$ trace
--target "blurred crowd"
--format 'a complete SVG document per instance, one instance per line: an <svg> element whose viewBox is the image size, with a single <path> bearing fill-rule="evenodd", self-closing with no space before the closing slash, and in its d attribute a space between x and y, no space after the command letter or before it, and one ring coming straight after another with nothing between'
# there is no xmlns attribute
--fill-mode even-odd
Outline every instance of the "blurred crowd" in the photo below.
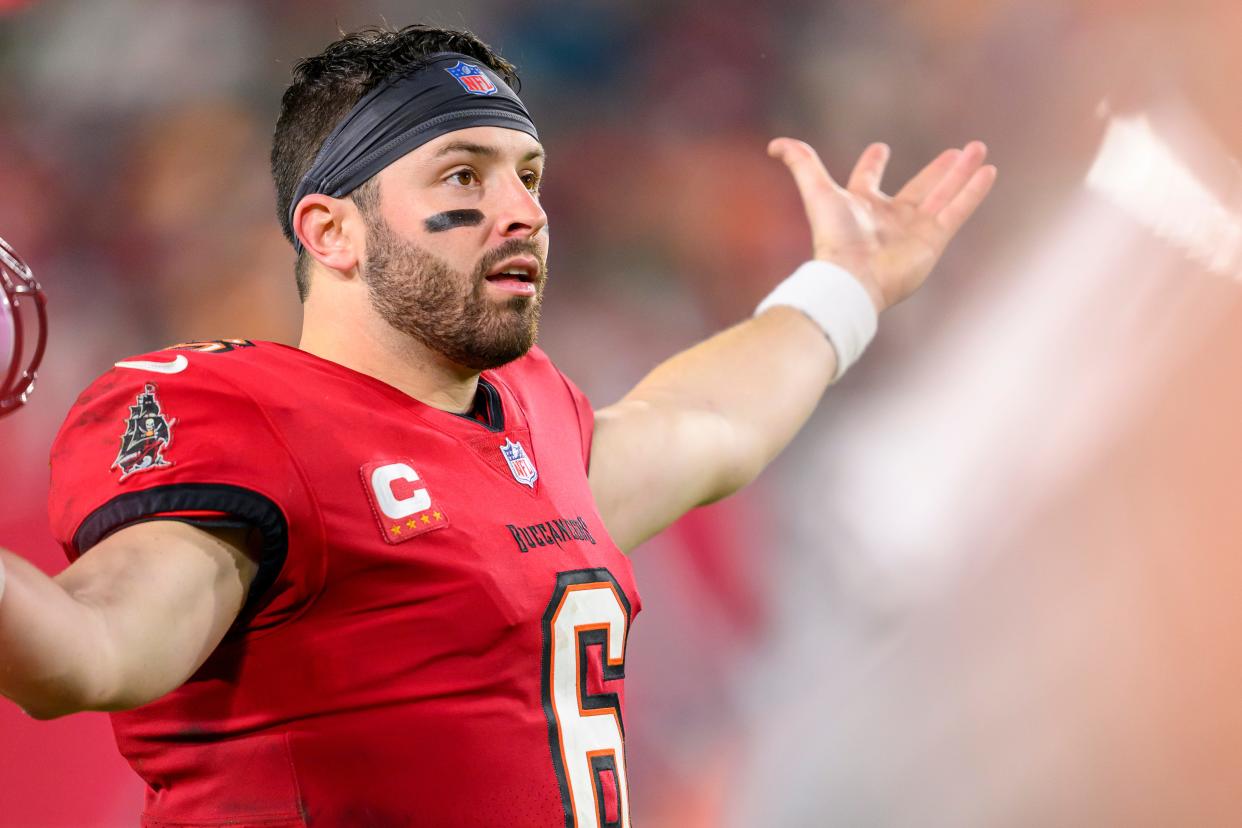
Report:
<svg viewBox="0 0 1242 828"><path fill-rule="evenodd" d="M792 181L764 151L769 138L788 134L813 143L839 181L868 142L883 139L894 148L887 183L894 188L943 148L983 138L1001 170L998 188L919 296L886 316L872 352L837 389L788 456L747 493L690 516L635 555L645 611L634 632L629 664L631 777L636 824L676 826L719 825L768 687L754 676L799 616L785 601L787 578L809 575L821 588L799 596L843 606L831 619L864 644L884 639L891 616L856 594L859 562L830 529L843 482L807 460L852 408L942 333L955 308L1006 278L995 266L1036 239L1080 183L1103 130L1099 106L1128 107L1165 84L1180 88L1227 142L1242 126L1228 73L1239 15L1227 2L1020 0L777 1L462 0L454 3L198 0L9 0L0 8L0 232L33 266L50 296L52 344L31 406L0 424L6 469L0 507L0 545L18 549L52 572L63 564L47 534L44 506L48 445L76 393L119 358L182 340L236 337L297 343L300 323L290 249L278 230L266 155L281 93L297 60L360 25L422 21L471 29L516 64L549 157L544 195L553 239L541 345L599 406L616 399L660 359L747 315L764 293L809 254L809 234ZM100 719L38 726L0 708L0 812L27 815L10 824L132 824L137 781L119 764ZM816 681L847 681L853 665L839 664ZM85 781L64 796L66 760ZM805 545L817 525L832 543Z"/></svg>

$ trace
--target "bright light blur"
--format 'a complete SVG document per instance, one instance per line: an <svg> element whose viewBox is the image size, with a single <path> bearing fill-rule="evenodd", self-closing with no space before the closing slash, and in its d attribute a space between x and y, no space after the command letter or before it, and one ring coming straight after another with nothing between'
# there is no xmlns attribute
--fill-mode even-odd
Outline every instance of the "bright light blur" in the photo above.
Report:
<svg viewBox="0 0 1242 828"><path fill-rule="evenodd" d="M873 348L833 390L796 444L746 493L693 514L634 554L644 606L627 647L627 741L634 823L659 828L852 825L945 828L1037 825L1236 826L1242 759L1241 532L1242 306L1242 95L1242 5L1233 0L894 0L890 2L603 2L470 0L419 5L427 20L468 25L517 63L549 157L543 198L553 235L541 344L600 406L615 400L660 358L746 316L767 290L808 256L809 238L794 185L763 148L777 134L810 140L839 181L869 141L890 143L889 192L945 147L984 139L1001 174L994 192L917 295L884 315ZM32 404L0 424L6 456L0 542L55 572L64 560L46 534L47 451L62 416L88 381L123 356L189 338L245 337L297 342L299 319L290 251L278 232L265 159L277 105L292 64L346 30L368 23L412 21L408 3L217 0L19 2L0 22L0 231L35 269L48 293L53 338ZM131 826L142 803L136 777L117 756L102 714L38 724L0 705L0 824Z"/></svg>
<svg viewBox="0 0 1242 828"><path fill-rule="evenodd" d="M1184 250L1188 256L1212 272L1237 276L1242 255L1242 225L1237 214L1224 206L1219 197L1205 186L1156 132L1147 114L1111 118L1099 153L1086 178L1088 188L1099 193L1159 237ZM1172 125L1183 131L1194 130L1199 144L1197 157L1230 160L1189 113L1182 113ZM1226 177L1226 182L1235 186L1242 182L1235 165L1235 174Z"/></svg>

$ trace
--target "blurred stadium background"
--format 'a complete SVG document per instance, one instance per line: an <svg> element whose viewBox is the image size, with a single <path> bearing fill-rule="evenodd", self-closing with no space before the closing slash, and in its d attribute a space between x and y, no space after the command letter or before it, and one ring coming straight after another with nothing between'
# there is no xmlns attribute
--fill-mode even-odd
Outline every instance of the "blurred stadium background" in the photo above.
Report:
<svg viewBox="0 0 1242 828"><path fill-rule="evenodd" d="M660 358L747 314L764 292L807 255L809 238L792 182L763 152L767 138L784 133L810 140L838 176L872 139L894 146L889 182L898 183L943 147L982 137L1002 171L997 189L917 297L886 315L871 354L836 388L792 449L748 492L691 516L635 554L645 610L630 639L628 729L636 826L1221 826L1242 824L1242 585L1240 484L1242 184L1234 157L1242 147L1242 5L1233 0L927 0L741 2L460 0L452 3L195 0L0 1L0 231L33 266L50 295L53 339L38 391L28 409L1 423L0 541L54 572L64 564L45 527L47 449L76 392L119 357L180 340L239 336L296 343L299 319L289 251L277 229L266 161L276 107L294 61L359 25L421 21L472 28L517 64L551 159L545 194L554 240L542 345L599 405L613 401ZM142 801L137 779L117 755L103 714L38 724L0 704L0 826L133 826Z"/></svg>

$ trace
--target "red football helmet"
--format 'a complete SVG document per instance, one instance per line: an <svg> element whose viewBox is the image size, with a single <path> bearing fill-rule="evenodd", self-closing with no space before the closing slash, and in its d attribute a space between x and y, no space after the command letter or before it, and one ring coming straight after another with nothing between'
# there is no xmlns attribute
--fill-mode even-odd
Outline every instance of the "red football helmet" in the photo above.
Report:
<svg viewBox="0 0 1242 828"><path fill-rule="evenodd" d="M47 327L45 295L30 269L4 240L0 238L0 375L3 379L0 389L0 417L10 413L25 403L34 385L36 371L42 359L46 345Z"/></svg>

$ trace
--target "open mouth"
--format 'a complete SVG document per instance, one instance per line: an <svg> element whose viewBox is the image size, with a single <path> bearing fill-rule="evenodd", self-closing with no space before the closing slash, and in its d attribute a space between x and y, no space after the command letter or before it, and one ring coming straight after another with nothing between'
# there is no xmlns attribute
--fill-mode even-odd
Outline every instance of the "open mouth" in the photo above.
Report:
<svg viewBox="0 0 1242 828"><path fill-rule="evenodd" d="M490 273L486 277L488 281L493 283L508 282L533 283L537 281L537 276L539 272L539 263L535 258L527 256L510 258L501 263Z"/></svg>
<svg viewBox="0 0 1242 828"><path fill-rule="evenodd" d="M489 284L504 293L521 296L534 296L537 292L537 284L540 268L538 260L531 256L521 256L508 259L498 265L486 277Z"/></svg>

